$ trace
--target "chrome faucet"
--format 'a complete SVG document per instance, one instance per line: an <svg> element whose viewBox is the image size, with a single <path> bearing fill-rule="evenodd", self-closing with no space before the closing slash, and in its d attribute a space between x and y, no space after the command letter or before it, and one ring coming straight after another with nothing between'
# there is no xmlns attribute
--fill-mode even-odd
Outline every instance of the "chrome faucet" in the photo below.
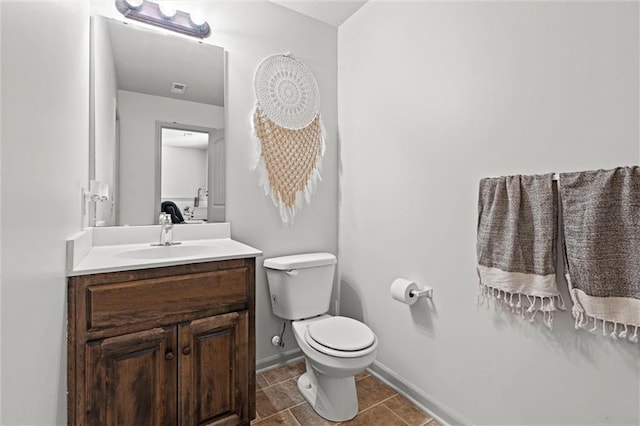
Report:
<svg viewBox="0 0 640 426"><path fill-rule="evenodd" d="M179 242L173 242L173 238L172 234L173 228L173 224L171 219L171 215L163 212L159 216L159 223L161 227L160 239L159 243L153 245L164 246L169 246L173 245L180 244Z"/></svg>

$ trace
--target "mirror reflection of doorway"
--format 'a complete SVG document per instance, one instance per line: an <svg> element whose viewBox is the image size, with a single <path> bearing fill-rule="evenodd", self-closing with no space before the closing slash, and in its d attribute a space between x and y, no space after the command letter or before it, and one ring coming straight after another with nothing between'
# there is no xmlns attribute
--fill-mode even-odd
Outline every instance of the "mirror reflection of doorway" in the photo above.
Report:
<svg viewBox="0 0 640 426"><path fill-rule="evenodd" d="M160 138L161 149L160 156L160 203L172 202L178 207L181 213L178 217L188 223L195 223L207 221L208 217L209 189L209 160L210 132L183 128L177 128L161 127Z"/></svg>

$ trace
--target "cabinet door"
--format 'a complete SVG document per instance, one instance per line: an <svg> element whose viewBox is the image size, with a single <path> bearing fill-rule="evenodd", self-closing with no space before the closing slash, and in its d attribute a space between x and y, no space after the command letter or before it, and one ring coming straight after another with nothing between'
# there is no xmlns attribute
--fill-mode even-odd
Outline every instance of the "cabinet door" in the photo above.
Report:
<svg viewBox="0 0 640 426"><path fill-rule="evenodd" d="M87 343L86 348L86 378L87 400L86 424L98 425L175 425L177 421L176 413L177 405L177 358L175 348L177 341L176 326L164 328L157 328L149 330Z"/></svg>
<svg viewBox="0 0 640 426"><path fill-rule="evenodd" d="M249 424L248 403L249 399L248 338L248 311L241 311L197 320L179 325L179 405L180 425L223 424Z"/></svg>

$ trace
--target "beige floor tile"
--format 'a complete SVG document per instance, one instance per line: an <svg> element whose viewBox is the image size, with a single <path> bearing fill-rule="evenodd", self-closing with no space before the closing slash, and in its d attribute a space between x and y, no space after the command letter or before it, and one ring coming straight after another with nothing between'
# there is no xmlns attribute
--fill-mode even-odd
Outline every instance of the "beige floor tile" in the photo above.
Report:
<svg viewBox="0 0 640 426"><path fill-rule="evenodd" d="M256 377L256 390L262 389L268 386L269 384L266 380L262 375L263 374L257 374Z"/></svg>
<svg viewBox="0 0 640 426"><path fill-rule="evenodd" d="M360 373L355 376L355 380L357 381L361 379L369 376L371 374L366 370L364 370L364 371Z"/></svg>
<svg viewBox="0 0 640 426"><path fill-rule="evenodd" d="M299 423L304 426L321 426L336 425L337 423L329 421L317 414L309 404L305 402L306 403L301 404L290 409L291 412Z"/></svg>
<svg viewBox="0 0 640 426"><path fill-rule="evenodd" d="M425 424L432 420L432 418L420 410L409 401L400 395L396 395L383 403L410 426L420 426Z"/></svg>
<svg viewBox="0 0 640 426"><path fill-rule="evenodd" d="M277 425L294 426L358 425L367 426L440 426L440 424L425 413L421 411L410 402L367 371L362 372L356 376L356 383L360 413L350 421L342 423L331 422L318 415L304 399L297 389L297 377L305 371L305 364L303 360L299 361L256 375L256 419L250 423L254 425L265 426Z"/></svg>
<svg viewBox="0 0 640 426"><path fill-rule="evenodd" d="M251 423L252 425L263 426L273 426L277 425L292 426L300 426L300 425L289 411L284 411L264 419Z"/></svg>
<svg viewBox="0 0 640 426"><path fill-rule="evenodd" d="M290 379L267 387L256 392L256 412L263 419L274 414L304 402L304 399L298 390L296 380Z"/></svg>
<svg viewBox="0 0 640 426"><path fill-rule="evenodd" d="M359 411L362 411L396 394L397 393L374 376L369 376L355 382L356 383L359 407Z"/></svg>
<svg viewBox="0 0 640 426"><path fill-rule="evenodd" d="M404 422L388 408L384 404L380 404L360 413L353 419L347 422L341 423L341 425L358 426L407 426Z"/></svg>
<svg viewBox="0 0 640 426"><path fill-rule="evenodd" d="M274 384L292 378L298 377L306 371L305 363L303 359L296 361L274 369L262 372L262 375L266 380L269 384Z"/></svg>

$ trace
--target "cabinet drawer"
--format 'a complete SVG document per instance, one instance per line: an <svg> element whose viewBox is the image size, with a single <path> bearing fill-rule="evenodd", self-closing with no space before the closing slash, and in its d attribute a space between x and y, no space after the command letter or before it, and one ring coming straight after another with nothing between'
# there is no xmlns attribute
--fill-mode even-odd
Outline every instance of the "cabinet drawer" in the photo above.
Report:
<svg viewBox="0 0 640 426"><path fill-rule="evenodd" d="M160 324L170 321L181 321L181 317L201 311L206 312L221 312L243 308L247 301L246 268L224 270L150 279L113 284L89 286L86 288L87 302L87 329L90 331L144 322Z"/></svg>

